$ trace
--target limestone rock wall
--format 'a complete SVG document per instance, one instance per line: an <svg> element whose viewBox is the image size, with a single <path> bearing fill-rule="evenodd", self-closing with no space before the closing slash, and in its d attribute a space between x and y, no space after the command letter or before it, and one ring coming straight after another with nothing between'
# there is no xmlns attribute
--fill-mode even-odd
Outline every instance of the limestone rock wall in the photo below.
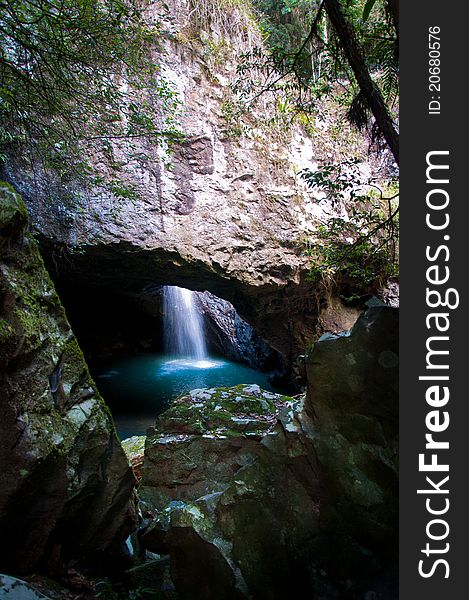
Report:
<svg viewBox="0 0 469 600"><path fill-rule="evenodd" d="M259 31L249 17L240 15L243 4L228 3L225 27L219 13L202 17L198 13L211 3L196 3L186 0L170 1L171 18L161 52L155 53L155 59L161 66L161 76L170 82L180 102L175 121L185 137L166 151L153 140L107 140L107 153L98 150L90 159L99 176L118 187L133 191L134 198L118 197L101 189L47 177L38 164L34 173L14 156L6 167L9 179L23 195L55 278L119 290L143 288L149 284L174 284L212 293L231 302L243 318L281 355L287 367L318 332L318 314L328 305L323 283L312 284L307 280L308 262L302 241L314 233L318 217L325 218L332 206L327 199L318 204L297 173L304 167L314 166L321 145L296 126L286 131L287 122L274 123L279 116L276 100L268 97L237 114L237 99L230 86L236 80L236 56L261 42ZM226 23L244 24L229 30Z"/></svg>
<svg viewBox="0 0 469 600"><path fill-rule="evenodd" d="M0 184L0 504L0 568L8 572L26 572L40 565L53 570L70 560L83 558L94 552L102 552L124 540L134 526L135 518L132 498L134 479L115 432L112 419L89 374L80 349L70 329L65 314L40 256L36 243L27 230L27 211L19 196L7 184Z"/></svg>

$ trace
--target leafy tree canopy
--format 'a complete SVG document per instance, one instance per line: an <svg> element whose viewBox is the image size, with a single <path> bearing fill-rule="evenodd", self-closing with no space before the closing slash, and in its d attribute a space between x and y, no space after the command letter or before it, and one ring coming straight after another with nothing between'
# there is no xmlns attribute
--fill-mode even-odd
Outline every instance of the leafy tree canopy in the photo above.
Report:
<svg viewBox="0 0 469 600"><path fill-rule="evenodd" d="M268 56L259 51L244 57L239 69L243 76L259 63L269 75L265 87L269 89L283 87L290 98L296 99L297 110L314 112L316 97L331 93L338 85L342 86L346 81L349 92L348 117L360 129L368 129L373 140L378 141L384 138L398 162L397 131L392 114L398 93L398 19L395 0L255 0L255 5L263 16L262 25L267 35L269 50ZM270 76L274 68L280 73L281 77Z"/></svg>
<svg viewBox="0 0 469 600"><path fill-rule="evenodd" d="M256 6L263 16L262 26L267 36L268 54L259 49L243 57L239 70L242 76L239 92L254 99L266 90L278 90L291 102L293 116L304 113L317 114L317 99L326 96L340 97L349 120L361 130L366 129L380 149L384 140L398 163L398 139L395 110L398 91L398 42L399 20L397 0L255 0ZM397 276L398 252L398 190L395 182L390 182L383 188L372 180L364 180L355 161L347 160L333 164L321 163L316 170L305 170L300 174L312 190L321 191L338 210L327 216L316 232L315 238L305 240L305 253L311 257L311 277L324 279L343 289L349 287L346 295L350 298L368 288L376 289L390 277ZM256 80L245 76L256 68L264 75Z"/></svg>
<svg viewBox="0 0 469 600"><path fill-rule="evenodd" d="M154 56L167 14L167 7L163 7L158 14L143 12L139 0L0 0L0 159L5 159L9 151L26 148L40 157L48 168L52 166L64 170L67 162L73 165L82 150L117 137L131 138L145 135L171 137L177 133L169 116L174 105L174 93L159 73Z"/></svg>

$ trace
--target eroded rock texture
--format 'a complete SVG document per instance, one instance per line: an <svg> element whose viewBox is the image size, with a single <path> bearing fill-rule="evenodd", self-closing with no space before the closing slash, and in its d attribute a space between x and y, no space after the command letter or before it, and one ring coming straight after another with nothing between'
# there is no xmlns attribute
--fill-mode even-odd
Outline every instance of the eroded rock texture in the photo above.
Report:
<svg viewBox="0 0 469 600"><path fill-rule="evenodd" d="M397 310L386 307L369 308L347 336L332 336L315 344L307 359L309 390L304 406L302 401L265 392L254 386L197 390L177 401L158 421L156 429L147 437L141 495L147 510L155 515L152 524L140 535L143 546L152 551L170 555L172 579L182 600L233 598L272 599L310 597L321 600L376 598L390 600L396 597L397 487L396 453L397 423Z"/></svg>
<svg viewBox="0 0 469 600"><path fill-rule="evenodd" d="M254 328L241 318L232 304L207 292L197 294L197 301L203 315L205 324L205 334L208 340L209 346L221 354L235 360L245 362L257 369L272 371L276 368L281 366L281 361L276 352L261 338L257 334Z"/></svg>
<svg viewBox="0 0 469 600"><path fill-rule="evenodd" d="M134 509L131 499L134 479L114 430L112 419L89 374L80 349L70 329L63 309L41 259L36 243L27 231L27 211L19 196L8 186L0 184L0 513L0 567L11 572L25 572L41 565L53 569L70 560L83 558L92 553L104 551L125 538L134 525Z"/></svg>
<svg viewBox="0 0 469 600"><path fill-rule="evenodd" d="M171 408L158 418L156 430L148 435L145 447L144 478L143 498L151 499L151 504L160 509L173 500L189 500L219 491L230 482L232 475L241 467L252 462L255 458L262 438L273 430L276 423L276 416L283 410L292 408L295 402L290 398L262 390L256 385L240 385L233 388L207 388L192 391L189 395L181 397L172 404Z"/></svg>
<svg viewBox="0 0 469 600"><path fill-rule="evenodd" d="M328 296L321 281L313 284L308 279L309 264L304 242L312 237L319 221L332 212L331 202L324 198L319 204L297 173L305 167L313 168L324 151L322 140L309 138L298 126L287 130L287 124L273 125L270 121L275 114L276 100L265 97L259 106L249 106L236 124L236 99L231 88L236 78L236 56L248 49L246 40L250 35L256 45L262 41L252 22L233 30L216 30L218 16L208 20L205 26L196 21L197 9L187 0L169 1L173 22L162 42L165 51L154 53L163 77L169 81L181 103L176 121L185 138L171 147L168 157L162 157L162 149L153 140L106 140L107 153L97 151L90 159L99 176L119 189L131 191L134 197L118 197L107 191L71 181L49 180L38 165L34 174L13 156L6 169L9 179L24 196L54 278L72 291L86 286L91 293L108 294L117 303L126 291L144 295L146 286L165 284L204 290L230 301L241 316L279 353L287 370L310 342L322 331L321 316L328 306ZM231 15L226 22L243 23L243 12ZM225 10L237 12L233 2Z"/></svg>
<svg viewBox="0 0 469 600"><path fill-rule="evenodd" d="M271 598L298 593L310 585L309 552L305 542L318 533L319 483L309 462L307 445L299 439L298 433L308 425L294 416L294 409L300 405L298 400L264 391L255 385L241 385L234 388L218 388L197 390L179 400L159 418L156 431L147 436L141 497L157 514L157 518L142 536L143 545L154 552L170 553L173 580L182 598Z"/></svg>
<svg viewBox="0 0 469 600"><path fill-rule="evenodd" d="M315 344L306 359L308 387L305 409L315 424L315 448L327 476L328 484L335 499L333 508L342 528L366 543L397 550L389 540L394 540L397 530L398 462L398 309L385 306L368 308L347 335L325 336Z"/></svg>

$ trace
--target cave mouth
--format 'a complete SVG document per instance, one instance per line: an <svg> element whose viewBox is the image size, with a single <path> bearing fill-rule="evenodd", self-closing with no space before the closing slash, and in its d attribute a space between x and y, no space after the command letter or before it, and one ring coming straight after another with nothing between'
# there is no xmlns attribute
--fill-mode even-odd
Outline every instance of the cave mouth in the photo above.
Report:
<svg viewBox="0 0 469 600"><path fill-rule="evenodd" d="M113 415L119 437L123 439L136 435L145 435L148 428L154 425L156 417L169 407L175 398L192 390L207 387L230 387L240 384L256 384L269 391L287 393L292 392L279 376L282 371L281 356L258 336L255 330L241 318L229 302L208 292L195 292L183 290L183 295L176 302L178 310L189 301L194 314L171 312L165 289L182 290L173 286L147 285L143 288L131 289L126 287L86 285L69 281L57 283L58 290L73 330L84 352L91 374ZM198 347L193 355L184 347L178 349L177 344L194 334L192 320L199 321L202 334L203 351Z"/></svg>

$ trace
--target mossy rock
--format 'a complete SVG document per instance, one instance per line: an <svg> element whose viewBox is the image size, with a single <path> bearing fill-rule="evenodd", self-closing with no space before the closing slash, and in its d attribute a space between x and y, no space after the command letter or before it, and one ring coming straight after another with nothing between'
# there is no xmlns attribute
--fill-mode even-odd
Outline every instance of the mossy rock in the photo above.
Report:
<svg viewBox="0 0 469 600"><path fill-rule="evenodd" d="M11 186L4 182L0 182L0 234L4 240L9 238L18 236L26 226L28 222L28 215L26 207L20 196L14 190Z"/></svg>
<svg viewBox="0 0 469 600"><path fill-rule="evenodd" d="M155 429L148 432L145 448L145 457L142 482L139 491L140 497L159 510L172 501L188 501L225 489L230 483L234 473L245 466L251 464L262 450L261 441L272 435L277 424L289 414L293 415L301 402L297 399L263 390L257 385L242 384L234 387L206 388L194 390L176 400L170 408L158 418Z"/></svg>
<svg viewBox="0 0 469 600"><path fill-rule="evenodd" d="M134 477L116 435L112 418L93 381L52 282L45 268L36 242L26 230L28 220L24 204L10 186L0 184L0 397L2 401L2 419L0 423L0 462L4 467L0 475L0 537L10 541L0 553L0 569L17 573L32 571L40 562L49 564L51 551L57 561L66 561L108 548L116 541L125 539L132 528L134 511L132 501ZM55 554L54 548L60 548L61 556Z"/></svg>
<svg viewBox="0 0 469 600"><path fill-rule="evenodd" d="M292 408L298 403L293 398L263 390L256 384L240 384L239 386L196 389L174 401L170 408L159 417L156 428L165 434L169 432L183 432L189 434L198 434L213 435L218 437L226 435L232 437L238 435L243 435L248 432L262 435L273 427L279 414L286 408Z"/></svg>
<svg viewBox="0 0 469 600"><path fill-rule="evenodd" d="M396 548L398 481L398 309L379 305L365 311L347 335L325 337L316 342L306 357L308 392L305 408L315 422L316 433L314 443L318 458L327 476L336 501L328 516L329 527L336 527L338 521L341 527L368 543L378 543L388 547L392 553Z"/></svg>
<svg viewBox="0 0 469 600"><path fill-rule="evenodd" d="M231 456L226 450L230 443L213 440L204 446L204 456L218 451L218 462L224 462L228 468L223 473L226 477L215 482L212 478L212 488L199 495L200 487L192 487L192 496L170 501L157 512L157 518L143 536L142 543L149 549L156 552L169 552L174 560L172 564L172 574L177 590L183 598L271 598L272 589L278 591L278 597L300 597L305 581L310 581L314 564L308 550L310 542L319 531L318 511L312 492L297 476L299 464L306 460L305 449L302 457L292 457L288 449L298 434L285 431L281 423L277 420L274 429L265 436L282 437L283 441L268 447L258 441L254 443L249 437L237 438L235 448L251 455L245 463L230 461ZM195 446L188 443L182 453L176 446L171 449L175 461L195 454ZM210 572L210 578L194 577L195 572ZM205 471L210 476L215 466ZM310 476L315 483L314 473Z"/></svg>
<svg viewBox="0 0 469 600"><path fill-rule="evenodd" d="M126 455L129 460L139 457L143 456L145 446L146 436L133 436L122 441L122 446Z"/></svg>

